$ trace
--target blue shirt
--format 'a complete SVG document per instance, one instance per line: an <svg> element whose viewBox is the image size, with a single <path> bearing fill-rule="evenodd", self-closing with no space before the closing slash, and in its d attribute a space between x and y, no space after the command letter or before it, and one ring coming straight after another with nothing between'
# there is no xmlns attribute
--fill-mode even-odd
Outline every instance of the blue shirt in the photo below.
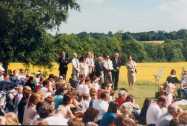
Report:
<svg viewBox="0 0 187 126"><path fill-rule="evenodd" d="M56 110L59 106L60 104L61 106L62 102L63 96L61 95L56 95L54 99L55 104L55 108Z"/></svg>
<svg viewBox="0 0 187 126"><path fill-rule="evenodd" d="M113 122L116 122L117 117L115 113L110 112L106 112L103 117L101 121L100 122L99 126L107 126Z"/></svg>

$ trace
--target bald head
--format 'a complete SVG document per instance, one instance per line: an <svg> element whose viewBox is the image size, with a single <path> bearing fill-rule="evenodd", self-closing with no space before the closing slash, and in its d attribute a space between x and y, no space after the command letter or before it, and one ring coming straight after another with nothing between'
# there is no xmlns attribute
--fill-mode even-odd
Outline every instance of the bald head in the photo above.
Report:
<svg viewBox="0 0 187 126"><path fill-rule="evenodd" d="M172 115L177 113L178 112L178 108L177 105L173 104L172 104L168 106L168 113L172 114Z"/></svg>

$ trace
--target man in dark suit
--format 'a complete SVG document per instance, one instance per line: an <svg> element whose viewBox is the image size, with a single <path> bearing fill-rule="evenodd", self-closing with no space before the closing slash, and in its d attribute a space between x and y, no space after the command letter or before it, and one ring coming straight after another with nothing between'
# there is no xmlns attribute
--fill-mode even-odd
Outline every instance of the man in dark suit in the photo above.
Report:
<svg viewBox="0 0 187 126"><path fill-rule="evenodd" d="M122 62L119 56L119 53L115 53L115 54L112 60L113 64L112 79L113 77L114 90L117 90L118 88L119 73L119 70L122 64Z"/></svg>
<svg viewBox="0 0 187 126"><path fill-rule="evenodd" d="M67 71L68 67L68 62L69 64L68 60L68 56L67 53L66 53L63 51L60 56L59 59L59 70L60 74L59 72L60 76L63 76L65 79Z"/></svg>

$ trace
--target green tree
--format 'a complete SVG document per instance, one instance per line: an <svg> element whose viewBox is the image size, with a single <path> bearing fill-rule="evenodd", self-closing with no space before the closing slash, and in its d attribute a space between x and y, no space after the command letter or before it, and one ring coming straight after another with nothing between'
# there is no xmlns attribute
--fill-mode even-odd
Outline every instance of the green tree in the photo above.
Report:
<svg viewBox="0 0 187 126"><path fill-rule="evenodd" d="M69 10L74 9L79 11L79 4L74 0L0 0L0 28L1 26L0 33L0 62L4 62L3 63L6 69L8 64L8 63L14 61L18 61L28 63L28 62L35 63L43 63L47 64L51 62L52 58L49 58L54 54L52 54L50 38L46 33L46 30L54 27L58 27L61 23L67 19Z"/></svg>
<svg viewBox="0 0 187 126"><path fill-rule="evenodd" d="M123 51L127 56L130 55L136 60L140 62L144 61L147 57L146 50L145 52L144 46L143 44L137 41L133 40L128 40L130 41L125 41L124 44L124 48L123 50L125 51Z"/></svg>
<svg viewBox="0 0 187 126"><path fill-rule="evenodd" d="M170 40L166 41L163 45L163 47L165 54L165 59L168 61L183 61L184 59L184 57L182 51L183 44L175 41L168 41Z"/></svg>

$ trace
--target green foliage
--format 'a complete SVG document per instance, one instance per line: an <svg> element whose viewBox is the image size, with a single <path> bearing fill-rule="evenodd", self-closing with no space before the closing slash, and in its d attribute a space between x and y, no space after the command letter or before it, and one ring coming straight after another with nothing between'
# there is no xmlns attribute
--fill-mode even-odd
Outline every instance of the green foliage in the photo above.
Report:
<svg viewBox="0 0 187 126"><path fill-rule="evenodd" d="M182 51L183 44L178 42L172 41L167 41L163 44L165 55L165 57L167 61L183 61L184 59L184 57Z"/></svg>
<svg viewBox="0 0 187 126"><path fill-rule="evenodd" d="M59 26L61 22L66 21L68 14L69 10L72 9L79 10L79 6L75 0L0 0L0 28L1 26L0 33L0 61L7 65L9 62L16 61L27 63L48 65L54 58L54 52L52 47L53 45L52 41L52 37L46 33L46 29L47 29Z"/></svg>
<svg viewBox="0 0 187 126"><path fill-rule="evenodd" d="M54 43L55 47L55 49L57 53L58 54L63 51L65 51L69 53L70 55L74 52L76 52L80 55L86 54L89 51L91 51L95 53L95 55L105 55L103 54L111 55L115 52L120 52L121 50L121 41L115 36L108 37L110 36L92 34L83 33L78 35L72 34L69 35L65 34L57 35Z"/></svg>
<svg viewBox="0 0 187 126"><path fill-rule="evenodd" d="M143 44L139 42L134 40L131 40L124 43L124 45L125 49L124 47L124 53L128 55L132 55L130 56L134 57L134 59L141 62L146 59L147 55L145 51L144 46Z"/></svg>

